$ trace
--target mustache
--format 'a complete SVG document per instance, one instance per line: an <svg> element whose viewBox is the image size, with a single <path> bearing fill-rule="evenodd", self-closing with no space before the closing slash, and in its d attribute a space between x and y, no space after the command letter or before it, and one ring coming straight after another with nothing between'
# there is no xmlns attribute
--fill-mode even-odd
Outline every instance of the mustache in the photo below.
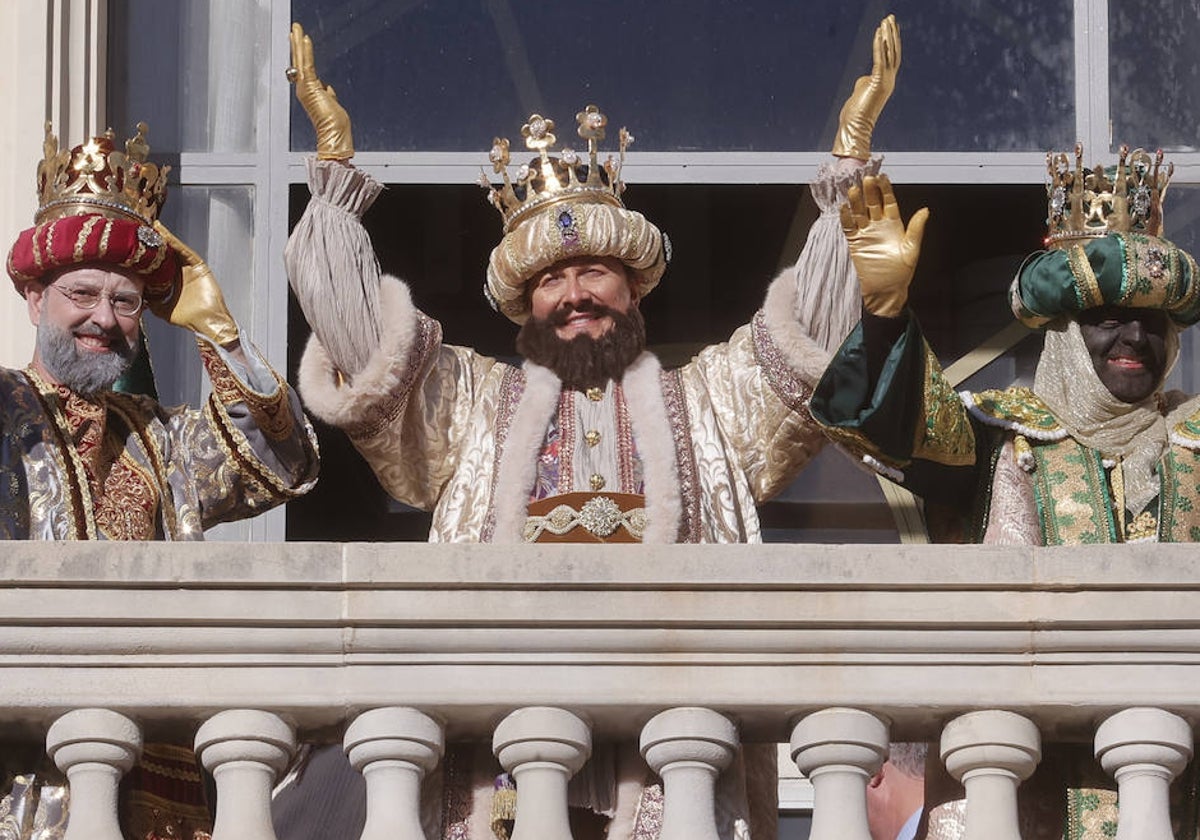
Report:
<svg viewBox="0 0 1200 840"><path fill-rule="evenodd" d="M585 312L593 314L599 317L612 316L618 313L611 307L599 302L585 299L576 304L568 303L551 313L544 321L553 327L565 326L571 315L577 312Z"/></svg>
<svg viewBox="0 0 1200 840"><path fill-rule="evenodd" d="M120 329L116 327L107 330L93 323L88 322L71 331L78 336L87 336L105 338L110 341L110 351L122 356L130 356L134 348L130 344L125 335Z"/></svg>

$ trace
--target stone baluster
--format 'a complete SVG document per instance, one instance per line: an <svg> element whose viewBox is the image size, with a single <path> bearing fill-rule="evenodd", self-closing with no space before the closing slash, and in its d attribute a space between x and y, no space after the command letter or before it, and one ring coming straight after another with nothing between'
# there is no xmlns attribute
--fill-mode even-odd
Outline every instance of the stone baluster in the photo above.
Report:
<svg viewBox="0 0 1200 840"><path fill-rule="evenodd" d="M494 731L493 750L503 767L512 774L518 790L517 812L511 840L572 840L568 820L567 783L588 758L591 750L590 725L574 714L562 709L546 707L527 707L511 712Z"/></svg>
<svg viewBox="0 0 1200 840"><path fill-rule="evenodd" d="M426 840L420 821L420 796L422 778L438 764L444 749L443 729L439 723L415 708L389 707L364 712L352 722L345 733L344 748L350 763L365 776L366 784L366 820L361 840Z"/></svg>
<svg viewBox="0 0 1200 840"><path fill-rule="evenodd" d="M710 709L685 707L663 711L650 720L642 730L640 744L641 753L649 765L663 780L664 802L660 840L718 840L714 795L717 776L730 763L739 744L736 729L730 720Z"/></svg>
<svg viewBox="0 0 1200 840"><path fill-rule="evenodd" d="M1017 786L1034 771L1041 757L1039 732L1033 722L1015 713L997 710L987 710L965 714L949 722L943 731L940 744L940 755L949 773L963 783L966 793L965 840L1020 840L1017 807Z"/></svg>
<svg viewBox="0 0 1200 840"><path fill-rule="evenodd" d="M870 840L866 810L866 787L871 777L882 765L888 750L888 728L882 720L864 711L847 708L830 708L807 715L794 728L791 739L791 755L798 767L811 781L814 791L814 806L810 840Z"/></svg>
<svg viewBox="0 0 1200 840"><path fill-rule="evenodd" d="M1184 768L1193 754L1192 730L1186 721L1175 714L1157 708L1131 708L1112 715L1098 727L1095 737L1095 754L1104 769L1117 780L1120 806L1116 840L1173 840L1169 809L1169 784Z"/></svg>
<svg viewBox="0 0 1200 840"><path fill-rule="evenodd" d="M296 748L296 738L292 727L275 714L254 710L226 710L215 715L200 727L195 737L195 748L205 768L213 774L217 789L217 809L212 840L276 840L270 812L271 791L278 775L286 766Z"/></svg>
<svg viewBox="0 0 1200 840"><path fill-rule="evenodd" d="M54 722L47 733L47 753L67 776L70 792L70 816L63 840L122 840L118 819L118 786L121 778L136 762L142 750L142 738L138 725L122 715L105 709L79 709L67 713Z"/></svg>

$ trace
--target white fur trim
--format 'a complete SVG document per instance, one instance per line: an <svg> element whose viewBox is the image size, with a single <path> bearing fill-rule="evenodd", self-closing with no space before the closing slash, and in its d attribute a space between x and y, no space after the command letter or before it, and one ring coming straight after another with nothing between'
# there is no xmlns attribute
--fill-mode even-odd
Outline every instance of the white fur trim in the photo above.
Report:
<svg viewBox="0 0 1200 840"><path fill-rule="evenodd" d="M797 290L791 271L786 271L774 280L769 287L763 306L764 321L771 339L776 345L784 359L800 379L810 386L815 386L831 359L831 352L822 348L810 338L796 318Z"/></svg>
<svg viewBox="0 0 1200 840"><path fill-rule="evenodd" d="M643 543L663 544L677 542L682 512L675 444L661 388L661 365L653 354L643 352L626 371L623 380L632 427L642 461L646 501L647 527L643 536Z"/></svg>
<svg viewBox="0 0 1200 840"><path fill-rule="evenodd" d="M550 421L557 408L562 387L556 375L546 368L527 362L524 366L526 385L508 431L496 476L493 504L495 520L492 542L500 544L513 544L521 542L525 522L528 515L528 499L536 477L537 459Z"/></svg>
<svg viewBox="0 0 1200 840"><path fill-rule="evenodd" d="M351 426L362 420L370 406L392 394L404 377L409 354L417 334L418 315L407 286L396 278L384 275L380 285L380 321L390 325L383 333L381 346L372 353L366 365L352 380L346 376L339 386L337 372L325 348L314 334L310 339L302 358L299 370L299 389L307 408L321 420L339 427Z"/></svg>

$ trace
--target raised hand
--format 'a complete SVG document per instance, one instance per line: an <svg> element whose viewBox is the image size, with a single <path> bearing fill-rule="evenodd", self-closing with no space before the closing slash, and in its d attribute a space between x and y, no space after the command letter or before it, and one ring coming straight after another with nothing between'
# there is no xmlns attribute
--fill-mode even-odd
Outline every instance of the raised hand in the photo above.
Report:
<svg viewBox="0 0 1200 840"><path fill-rule="evenodd" d="M178 292L168 300L151 306L151 312L170 323L206 337L225 348L237 343L239 337L236 323L228 311L223 295L210 267L197 253L184 243L160 222L156 220L154 227L177 254L181 264L181 279Z"/></svg>
<svg viewBox="0 0 1200 840"><path fill-rule="evenodd" d="M293 22L290 33L291 60L292 65L288 73L289 80L293 82L297 98L309 117L316 134L318 159L346 160L354 156L354 150L350 118L338 101L334 89L321 81L316 72L311 38L305 34L301 24Z"/></svg>
<svg viewBox="0 0 1200 840"><path fill-rule="evenodd" d="M856 82L853 92L843 106L839 116L839 126L832 153L838 156L869 160L872 135L876 121L894 89L901 58L901 43L897 24L893 15L888 15L875 30L873 42L873 67L870 75L860 77Z"/></svg>
<svg viewBox="0 0 1200 840"><path fill-rule="evenodd" d="M861 283L864 306L869 313L886 317L897 317L901 315L908 299L908 290L918 260L923 233L929 214L928 208L922 208L913 215L906 230L890 182L886 175L864 176L862 186L850 187L847 201L840 209L842 227L848 239L852 260Z"/></svg>

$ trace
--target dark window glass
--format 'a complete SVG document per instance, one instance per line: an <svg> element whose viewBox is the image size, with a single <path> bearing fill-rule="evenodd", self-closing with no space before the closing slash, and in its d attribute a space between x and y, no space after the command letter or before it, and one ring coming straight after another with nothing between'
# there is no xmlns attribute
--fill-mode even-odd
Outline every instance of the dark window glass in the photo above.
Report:
<svg viewBox="0 0 1200 840"><path fill-rule="evenodd" d="M429 0L399 3L347 3L330 0L293 0L293 15L314 37L319 73L334 87L353 118L356 144L362 151L486 150L494 133L519 142L520 121L534 111L556 119L559 139L573 138L574 114L591 102L636 134L638 151L816 151L830 148L840 107L858 77L871 69L871 40L883 6L863 0L756 1L743 3L679 1L533 4L494 0ZM896 0L885 9L896 14L903 37L903 64L896 94L875 136L880 150L967 151L1042 150L1074 139L1072 2L1063 0ZM293 104L291 149L309 150L314 142L310 124Z"/></svg>
<svg viewBox="0 0 1200 840"><path fill-rule="evenodd" d="M1127 143L1132 147L1196 150L1200 143L1200 64L1195 57L1200 40L1200 0L1109 0L1110 61L1109 78L1113 144Z"/></svg>

